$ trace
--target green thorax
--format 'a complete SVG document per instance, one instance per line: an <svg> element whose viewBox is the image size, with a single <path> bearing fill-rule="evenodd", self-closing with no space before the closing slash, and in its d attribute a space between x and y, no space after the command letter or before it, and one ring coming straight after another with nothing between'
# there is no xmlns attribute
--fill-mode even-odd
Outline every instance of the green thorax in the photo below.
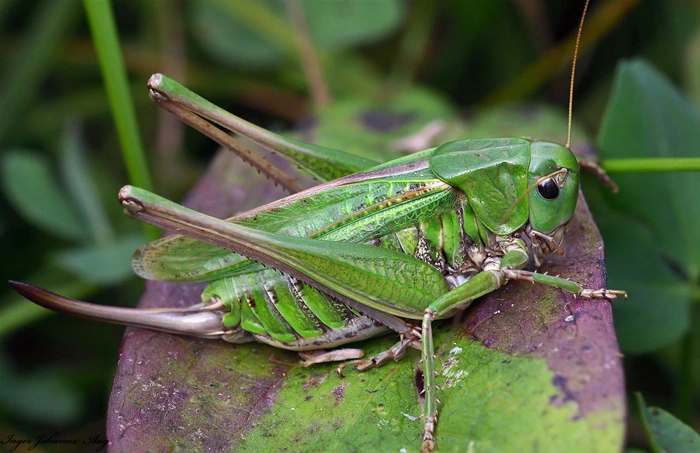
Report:
<svg viewBox="0 0 700 453"><path fill-rule="evenodd" d="M534 230L547 234L569 221L573 215L577 198L579 178L577 161L569 149L555 143L522 139L481 139L450 142L437 148L430 159L430 168L437 177L464 192L479 222L495 234L508 235L523 227L529 220ZM544 177L559 170L564 170L556 177L557 193L554 197L538 188Z"/></svg>

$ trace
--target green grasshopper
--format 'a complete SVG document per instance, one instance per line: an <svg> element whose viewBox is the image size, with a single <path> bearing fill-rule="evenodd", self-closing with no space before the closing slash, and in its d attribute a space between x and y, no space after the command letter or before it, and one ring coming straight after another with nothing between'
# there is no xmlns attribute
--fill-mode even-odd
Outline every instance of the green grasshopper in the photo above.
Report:
<svg viewBox="0 0 700 453"><path fill-rule="evenodd" d="M557 287L584 298L614 299L624 291L584 288L566 279L523 269L530 260L538 268L550 253L562 253L561 245L576 205L579 188L579 164L569 148L555 143L512 138L455 141L380 165L345 153L295 141L261 129L217 107L159 73L148 81L152 98L169 111L226 146L246 154L245 147L205 120L216 123L279 153L325 183L223 221L207 216L130 185L122 188L118 196L128 216L182 235L166 237L141 247L133 258L133 270L143 278L175 282L208 282L200 305L185 309L128 309L98 306L65 298L25 283L11 282L12 287L25 297L44 307L93 319L206 338L218 338L234 343L257 341L302 354L305 366L340 360L339 373L349 362L361 371L401 358L409 347L420 349L424 378L424 420L422 450L434 450L438 408L432 322L453 316L479 297L494 291L514 279ZM399 341L391 348L367 360L357 349L326 350L389 332L398 333ZM270 177L295 191L284 175L274 174Z"/></svg>

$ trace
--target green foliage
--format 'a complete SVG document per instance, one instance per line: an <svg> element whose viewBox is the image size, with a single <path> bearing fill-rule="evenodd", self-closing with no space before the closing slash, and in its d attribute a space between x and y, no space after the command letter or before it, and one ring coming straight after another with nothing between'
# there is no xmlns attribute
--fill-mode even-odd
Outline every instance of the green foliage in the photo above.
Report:
<svg viewBox="0 0 700 453"><path fill-rule="evenodd" d="M288 38L293 32L292 26L286 18L285 2L281 0L270 0L248 3L208 0L189 4L198 38L203 47L223 63L233 66L272 67L281 65L287 60L296 58L296 46ZM344 0L330 2L305 0L300 2L311 39L318 51L332 51L337 52L384 38L399 27L405 6L397 0L367 0L359 2Z"/></svg>
<svg viewBox="0 0 700 453"><path fill-rule="evenodd" d="M0 357L0 376L4 384L0 389L0 402L5 410L19 417L44 423L50 423L56 419L61 419L71 422L77 421L86 403L84 394L76 384L75 380L65 371L53 369L43 366L34 373L21 375L15 371L3 353Z"/></svg>
<svg viewBox="0 0 700 453"><path fill-rule="evenodd" d="M66 200L64 191L58 187L56 179L51 172L47 159L27 151L17 150L10 150L4 155L2 168L3 178L3 190L12 201L17 210L21 212L25 217L46 230L63 238L76 240L82 238L86 233L83 223L79 221L72 207ZM32 185L27 185L26 181L34 181Z"/></svg>
<svg viewBox="0 0 700 453"><path fill-rule="evenodd" d="M651 449L653 453L670 452L690 452L700 450L700 435L691 428L666 411L657 407L647 407L643 397L637 393L637 400L643 423L646 432L649 437Z"/></svg>
<svg viewBox="0 0 700 453"><path fill-rule="evenodd" d="M413 87L392 97L392 102L386 105L379 105L376 100L365 98L352 98L339 100L323 110L323 120L318 122L303 138L316 143L321 143L330 148L343 150L361 156L374 159L381 155L384 159L399 157L408 151L418 151L445 142L464 138L465 128L456 117L456 113L450 103L436 92L421 87ZM426 135L426 129L436 131Z"/></svg>
<svg viewBox="0 0 700 453"><path fill-rule="evenodd" d="M606 193L600 203L593 203L598 225L607 240L607 256L611 285L629 288L630 298L635 304L616 303L616 325L623 350L634 353L653 351L678 339L690 329L689 313L700 282L700 255L697 248L678 245L699 243L700 237L697 226L700 221L700 207L694 194L700 193L700 178L697 173L615 174L615 180L621 189L619 194ZM634 157L691 157L700 138L700 113L663 77L650 65L642 61L631 61L620 65L598 140L602 159L630 157L630 151L634 150Z"/></svg>
<svg viewBox="0 0 700 453"><path fill-rule="evenodd" d="M591 425L606 420L613 423L614 413L596 413L578 423L571 423L578 409L572 400L557 406L550 404L551 398L566 399L561 389L554 385L554 373L548 369L545 360L513 357L487 348L472 341L455 335L455 331L438 334L434 340L441 345L439 367L443 376L440 380L442 406L438 444L444 451L467 451L470 447L487 452L534 450L545 441L548 449L586 452L611 450L611 446L620 443L619 433L612 430L600 430L591 435ZM258 451L261 444L272 450L282 450L291 444L298 451L327 451L366 450L381 445L383 451L417 451L422 427L422 421L413 371L419 365L416 353L404 360L386 365L386 370L362 374L347 372L344 380L338 380L334 372L335 365L319 366L311 376L299 367L292 369L284 387L276 394L274 407L260 419L241 445L241 451ZM524 417L524 414L538 414L538 417Z"/></svg>

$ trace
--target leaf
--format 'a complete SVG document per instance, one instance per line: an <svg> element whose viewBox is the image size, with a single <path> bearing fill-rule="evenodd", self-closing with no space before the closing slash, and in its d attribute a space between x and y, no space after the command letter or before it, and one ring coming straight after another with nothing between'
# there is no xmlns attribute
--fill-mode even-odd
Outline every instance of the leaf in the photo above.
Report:
<svg viewBox="0 0 700 453"><path fill-rule="evenodd" d="M120 237L104 245L94 245L66 250L57 253L56 260L61 267L78 275L83 279L89 282L105 284L113 284L118 283L132 276L133 273L129 264L133 251L144 243L144 238L142 234L134 234Z"/></svg>
<svg viewBox="0 0 700 453"><path fill-rule="evenodd" d="M320 50L341 50L345 48L368 43L385 37L400 26L403 18L404 4L397 0L367 0L361 1L347 0L325 1L303 0L303 5L313 42Z"/></svg>
<svg viewBox="0 0 700 453"><path fill-rule="evenodd" d="M255 66L262 67L280 63L285 58L285 52L257 35L255 23L239 16L234 12L240 8L220 2L210 1L197 1L189 4L194 28L197 32L196 35L206 50L223 62L246 66ZM256 2L252 5L247 2L239 5L258 17L260 21L265 21L273 12L264 7L270 2L262 3ZM277 4L277 11L282 11L281 4ZM280 19L272 15L275 21Z"/></svg>
<svg viewBox="0 0 700 453"><path fill-rule="evenodd" d="M9 359L4 353L0 353L0 376L4 384L0 387L0 400L3 410L42 423L52 424L60 420L76 421L84 410L86 401L82 390L72 382L68 373L58 370L53 370L48 367L43 367L33 372L20 374L12 366Z"/></svg>
<svg viewBox="0 0 700 453"><path fill-rule="evenodd" d="M616 323L624 351L639 353L654 350L679 338L687 331L690 297L700 278L700 255L698 247L678 245L700 242L700 208L695 194L700 193L700 179L693 173L612 174L619 187L619 194L593 194L596 218L606 240L611 285L629 288L630 303L616 305ZM693 155L700 140L700 116L695 108L661 75L647 63L637 60L621 64L617 72L614 91L605 114L598 142L602 159L641 157L680 157Z"/></svg>
<svg viewBox="0 0 700 453"><path fill-rule="evenodd" d="M76 240L83 239L86 234L85 228L72 207L66 200L65 192L60 186L51 172L48 161L39 155L28 151L20 150L10 150L5 153L1 163L3 191L16 209L29 221L41 228L65 239Z"/></svg>
<svg viewBox="0 0 700 453"><path fill-rule="evenodd" d="M699 451L700 449L700 436L689 426L685 424L666 411L657 407L647 407L645 402L641 394L637 394L637 398L639 407L645 430L650 439L653 452L665 452L669 453Z"/></svg>
<svg viewBox="0 0 700 453"><path fill-rule="evenodd" d="M264 67L280 64L290 57L296 59L298 52L293 36L294 30L287 13L284 2L276 0L249 2L230 2L211 0L190 3L198 37L205 48L223 62L241 65ZM310 36L317 49L339 51L385 37L399 26L403 18L403 4L396 0L336 0L331 2L323 1L306 1L302 3Z"/></svg>
<svg viewBox="0 0 700 453"><path fill-rule="evenodd" d="M601 188L599 182L595 181L587 192L591 206L594 206L596 222L604 236L606 247L606 263L611 287L625 288L629 294L629 300L614 302L615 324L621 348L628 353L641 353L655 350L678 339L690 326L689 288L665 264L657 249L649 245L655 243L654 236L648 227L633 217L624 214L608 205L606 188Z"/></svg>
<svg viewBox="0 0 700 453"><path fill-rule="evenodd" d="M426 89L414 88L391 97L390 101L353 98L340 100L323 109L323 114L312 126L303 131L303 140L315 143L320 143L330 148L339 149L372 159L384 161L401 156L407 151L417 151L436 146L446 141L445 133L455 127L455 112L447 101L436 93Z"/></svg>
<svg viewBox="0 0 700 453"><path fill-rule="evenodd" d="M82 140L80 124L75 121L68 121L64 129L60 149L60 162L62 172L70 198L77 207L77 211L82 213L91 236L97 244L107 244L115 238L104 208L100 201L97 187L90 171L90 166L86 156L85 146Z"/></svg>
<svg viewBox="0 0 700 453"><path fill-rule="evenodd" d="M567 120L566 112L561 109L546 105L530 105L528 106L514 106L494 107L477 112L467 128L466 134L460 138L522 137L534 139L547 140L562 143L566 142ZM572 131L572 143L576 146L588 141L586 136L582 129L574 123Z"/></svg>
<svg viewBox="0 0 700 453"><path fill-rule="evenodd" d="M115 451L169 450L262 451L361 451L370 449L418 451L422 427L420 398L416 380L419 351L409 351L406 358L363 373L348 369L341 380L332 363L302 369L295 354L255 343L238 345L175 336L137 329L127 329L108 411L108 436ZM623 443L625 404L621 364L612 324L611 305L606 301L582 301L555 289L510 282L505 289L482 299L467 311L459 323L444 322L436 331L441 408L436 440L442 451L500 451L517 450L618 451ZM542 270L570 277L590 287L603 287L602 251L596 229L582 201L566 244L568 255ZM198 302L202 285L183 285L149 282L139 307L187 306ZM235 162L220 155L204 182L188 199L189 205L219 215L222 208L213 202L231 196L214 185ZM398 339L392 334L360 344L369 355L387 349Z"/></svg>

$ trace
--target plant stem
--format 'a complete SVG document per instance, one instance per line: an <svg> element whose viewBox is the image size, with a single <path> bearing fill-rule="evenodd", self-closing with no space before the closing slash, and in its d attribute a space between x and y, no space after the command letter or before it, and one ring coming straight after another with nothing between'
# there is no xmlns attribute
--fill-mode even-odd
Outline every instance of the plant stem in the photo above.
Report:
<svg viewBox="0 0 700 453"><path fill-rule="evenodd" d="M693 373L697 352L696 346L698 331L700 327L700 300L694 299L691 300L690 313L691 321L689 330L683 337L681 341L681 350L679 376L679 387L677 401L677 413L680 419L687 424L691 425L693 417L693 405L692 405L694 385L695 385Z"/></svg>
<svg viewBox="0 0 700 453"><path fill-rule="evenodd" d="M124 62L121 54L119 42L110 2L102 0L84 0L84 4L90 26L107 92L121 145L122 153L129 175L130 179L134 185L151 190L152 185L146 159L144 154L138 129L133 101L130 95ZM147 237L152 240L159 236L158 231L145 225Z"/></svg>
<svg viewBox="0 0 700 453"><path fill-rule="evenodd" d="M21 44L13 54L9 64L3 68L4 74L0 83L0 138L12 133L17 121L28 111L27 106L39 91L39 87L46 76L47 71L54 62L64 41L64 37L71 29L79 11L77 7L78 3L71 0L57 2L53 1L35 2L32 7L33 15L30 25L25 34ZM0 2L4 5L11 2Z"/></svg>
<svg viewBox="0 0 700 453"><path fill-rule="evenodd" d="M700 158L628 158L624 159L606 159L601 162L601 167L609 173L628 173L651 172L677 172L700 171Z"/></svg>

